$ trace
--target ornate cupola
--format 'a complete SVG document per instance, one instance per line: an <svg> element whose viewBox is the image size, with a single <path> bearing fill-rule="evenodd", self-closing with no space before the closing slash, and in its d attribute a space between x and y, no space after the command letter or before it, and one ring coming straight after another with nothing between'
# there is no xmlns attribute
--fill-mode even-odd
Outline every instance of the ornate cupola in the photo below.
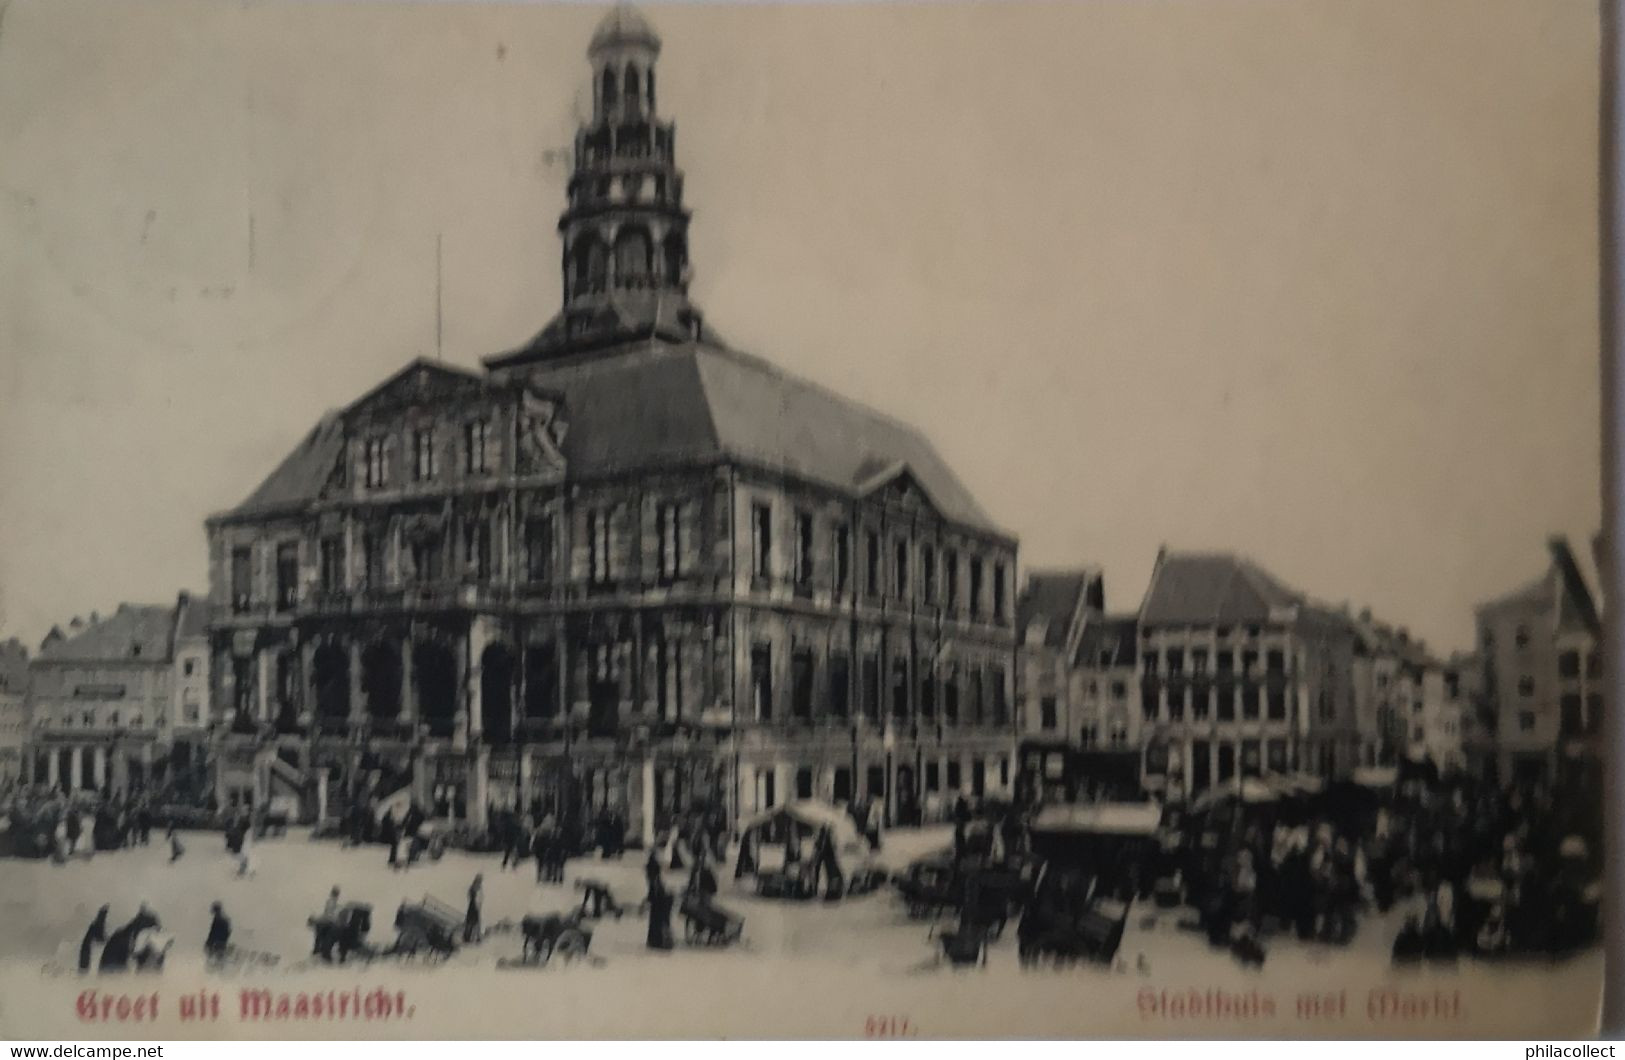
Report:
<svg viewBox="0 0 1625 1060"><path fill-rule="evenodd" d="M572 347L630 337L691 338L699 331L698 315L688 301L688 213L682 205L683 177L675 162L674 124L659 119L656 66L662 43L647 20L629 5L613 8L599 24L588 49L593 79L593 111L590 123L578 130L567 205L558 223L563 242L564 340Z"/></svg>

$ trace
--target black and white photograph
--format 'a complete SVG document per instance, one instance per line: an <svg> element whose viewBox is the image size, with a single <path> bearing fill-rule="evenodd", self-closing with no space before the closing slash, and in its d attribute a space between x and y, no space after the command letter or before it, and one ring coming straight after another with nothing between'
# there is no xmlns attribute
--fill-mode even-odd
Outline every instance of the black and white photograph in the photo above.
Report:
<svg viewBox="0 0 1625 1060"><path fill-rule="evenodd" d="M1584 1038L1597 1033L1603 977L1604 858L1612 544L1604 523L1603 13L1593 0L1132 0L731 3L0 0L0 1037L166 1039Z"/></svg>

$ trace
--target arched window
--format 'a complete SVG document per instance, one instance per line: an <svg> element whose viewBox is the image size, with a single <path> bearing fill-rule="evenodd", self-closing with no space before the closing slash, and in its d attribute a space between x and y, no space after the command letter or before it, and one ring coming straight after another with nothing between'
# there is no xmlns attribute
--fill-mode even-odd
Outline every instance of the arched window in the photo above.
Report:
<svg viewBox="0 0 1625 1060"><path fill-rule="evenodd" d="M614 109L618 100L616 77L612 69L606 68L603 72L601 92L601 108L606 113Z"/></svg>
<svg viewBox="0 0 1625 1060"><path fill-rule="evenodd" d="M683 238L680 234L672 233L664 242L665 276L668 283L675 285L681 284L683 270L686 260L686 251Z"/></svg>
<svg viewBox="0 0 1625 1060"><path fill-rule="evenodd" d="M603 291L608 285L608 255L602 243L589 234L576 243L572 253L572 296Z"/></svg>
<svg viewBox="0 0 1625 1060"><path fill-rule="evenodd" d="M615 267L617 284L621 286L647 286L650 269L650 243L648 235L640 228L628 228L621 231L615 242Z"/></svg>
<svg viewBox="0 0 1625 1060"><path fill-rule="evenodd" d="M636 67L627 65L624 77L624 99L625 109L628 114L635 116L640 112L641 98L641 93L639 77Z"/></svg>

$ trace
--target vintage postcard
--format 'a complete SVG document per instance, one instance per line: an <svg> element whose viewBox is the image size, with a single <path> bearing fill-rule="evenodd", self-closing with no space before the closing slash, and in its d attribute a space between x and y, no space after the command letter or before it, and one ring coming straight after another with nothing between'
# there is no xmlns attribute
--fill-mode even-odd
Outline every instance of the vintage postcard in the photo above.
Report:
<svg viewBox="0 0 1625 1060"><path fill-rule="evenodd" d="M6 1038L1575 1037L1595 1032L1601 995L1608 545L1602 517L1599 6L1590 0L1182 0L704 5L15 0L0 7L0 1027Z"/></svg>

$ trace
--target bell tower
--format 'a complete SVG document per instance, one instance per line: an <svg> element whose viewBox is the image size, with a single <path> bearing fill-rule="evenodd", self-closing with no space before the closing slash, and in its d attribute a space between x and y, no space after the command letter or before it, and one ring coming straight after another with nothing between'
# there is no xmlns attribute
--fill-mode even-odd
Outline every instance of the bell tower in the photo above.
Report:
<svg viewBox="0 0 1625 1060"><path fill-rule="evenodd" d="M688 212L683 205L683 177L675 162L675 127L659 118L656 65L662 43L647 19L624 3L613 8L600 22L587 50L592 72L593 118L576 133L574 169L568 185L568 201L558 223L562 241L564 343L572 347L643 337L683 340L699 334L699 315L689 302Z"/></svg>

